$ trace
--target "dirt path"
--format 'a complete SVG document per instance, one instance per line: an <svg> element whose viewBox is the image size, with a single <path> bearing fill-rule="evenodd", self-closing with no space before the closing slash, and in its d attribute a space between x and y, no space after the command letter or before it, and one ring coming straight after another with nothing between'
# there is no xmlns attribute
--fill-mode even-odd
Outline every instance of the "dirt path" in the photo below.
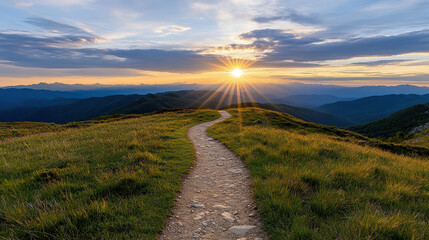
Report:
<svg viewBox="0 0 429 240"><path fill-rule="evenodd" d="M183 182L181 193L178 198L174 212L161 235L159 240L188 239L214 239L221 240L234 239L259 240L267 238L253 201L251 182L248 171L243 162L221 143L209 137L206 132L208 127L231 116L227 111L221 111L221 117L216 120L191 127L188 133L190 139L193 143L197 154L196 164Z"/></svg>

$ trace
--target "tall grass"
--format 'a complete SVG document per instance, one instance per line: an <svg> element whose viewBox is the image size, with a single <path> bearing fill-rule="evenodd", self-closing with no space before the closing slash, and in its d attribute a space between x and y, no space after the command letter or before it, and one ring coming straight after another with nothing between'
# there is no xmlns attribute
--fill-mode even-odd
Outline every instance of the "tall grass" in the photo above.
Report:
<svg viewBox="0 0 429 240"><path fill-rule="evenodd" d="M167 113L108 123L103 123L83 128L72 129L5 140L0 146L0 238L13 239L153 239L160 231L172 206L182 178L192 164L194 156L193 146L187 138L187 129L192 125L214 119L219 116L218 112L210 110L198 110Z"/></svg>
<svg viewBox="0 0 429 240"><path fill-rule="evenodd" d="M209 134L224 143L244 160L250 170L253 181L254 195L265 224L273 239L429 239L429 161L423 157L409 157L388 152L368 146L363 146L355 143L356 137L347 133L334 133L317 125L312 126L288 115L254 108L228 110L234 117L209 128ZM266 120L269 124L253 124L256 119Z"/></svg>

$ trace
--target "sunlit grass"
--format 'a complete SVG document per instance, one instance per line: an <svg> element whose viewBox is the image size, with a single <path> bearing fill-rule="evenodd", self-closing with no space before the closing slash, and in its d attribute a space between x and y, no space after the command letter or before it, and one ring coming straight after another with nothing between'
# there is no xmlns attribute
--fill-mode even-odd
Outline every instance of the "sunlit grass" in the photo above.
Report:
<svg viewBox="0 0 429 240"><path fill-rule="evenodd" d="M0 145L0 238L11 239L154 239L161 229L173 205L173 201L180 185L180 181L192 164L194 156L193 146L187 138L187 130L192 125L217 118L220 113L210 110L188 110L180 112L167 113L108 123L104 123L77 129L68 129L60 131L6 140Z"/></svg>
<svg viewBox="0 0 429 240"><path fill-rule="evenodd" d="M118 114L113 115L102 116L92 120L77 122L72 122L65 124L60 124L41 122L0 122L0 140L26 136L49 132L56 132L63 131L69 129L81 128L103 123L118 121L126 119L135 118L139 117L142 115L130 114L126 115Z"/></svg>
<svg viewBox="0 0 429 240"><path fill-rule="evenodd" d="M283 114L252 108L230 110L233 117L210 128L209 134L224 143L243 159L250 170L253 183L255 199L264 220L265 224L273 239L429 239L429 161L424 157L408 157L391 153L375 148L356 144L356 136L345 131L323 128L318 125L308 124ZM257 118L268 122L268 124L253 124Z"/></svg>

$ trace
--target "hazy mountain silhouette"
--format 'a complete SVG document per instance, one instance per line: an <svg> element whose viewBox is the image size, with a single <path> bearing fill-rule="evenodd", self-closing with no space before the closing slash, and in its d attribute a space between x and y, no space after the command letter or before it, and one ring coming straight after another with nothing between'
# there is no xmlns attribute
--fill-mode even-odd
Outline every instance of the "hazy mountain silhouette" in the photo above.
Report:
<svg viewBox="0 0 429 240"><path fill-rule="evenodd" d="M351 101L342 101L324 105L315 109L319 111L329 113L347 120L356 124L361 124L377 120L388 116L400 110L417 104L423 104L429 102L429 94L423 95L408 94L408 95L400 94L402 95L391 94L391 95L367 97Z"/></svg>
<svg viewBox="0 0 429 240"><path fill-rule="evenodd" d="M293 95L285 97L280 98L276 98L270 99L273 101L271 102L287 104L298 107L313 108L319 107L319 106L340 101L344 101L355 100L352 98L340 98L332 95L322 94L315 94L311 95Z"/></svg>
<svg viewBox="0 0 429 240"><path fill-rule="evenodd" d="M18 89L12 88L10 89L0 89L0 110L12 109L13 108L20 107L39 106L39 107L70 103L74 101L79 98L85 97L76 93L57 91L43 90L25 89Z"/></svg>

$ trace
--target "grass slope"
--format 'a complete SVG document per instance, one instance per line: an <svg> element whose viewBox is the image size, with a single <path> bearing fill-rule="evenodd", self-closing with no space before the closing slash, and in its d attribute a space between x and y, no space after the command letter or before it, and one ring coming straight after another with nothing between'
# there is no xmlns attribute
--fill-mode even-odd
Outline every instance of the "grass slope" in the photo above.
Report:
<svg viewBox="0 0 429 240"><path fill-rule="evenodd" d="M187 138L187 129L192 125L217 118L220 113L210 110L186 110L182 111L98 124L81 128L10 139L0 143L0 238L11 239L153 239L160 231L172 206L176 193L180 186L181 179L191 166L195 155L191 143Z"/></svg>
<svg viewBox="0 0 429 240"><path fill-rule="evenodd" d="M159 110L178 108L200 107L203 105L210 108L215 108L219 102L223 107L230 97L226 97L221 102L222 93L213 91L201 90L183 90L185 91L168 92L164 93L140 95L116 95L104 97L95 97L82 99L69 104L45 107L22 107L0 111L0 121L5 122L21 121L44 122L52 122L62 124L74 121L82 121L92 119L99 116L113 114L139 114L148 113ZM231 95L231 99L237 99Z"/></svg>
<svg viewBox="0 0 429 240"><path fill-rule="evenodd" d="M57 132L69 129L80 128L91 126L95 124L105 123L110 122L133 118L141 117L143 115L128 115L116 114L114 115L102 116L89 121L73 122L67 124L61 125L53 123L35 122L5 122L7 123L0 122L0 140L4 140L6 139L26 136L33 135L41 133L50 132Z"/></svg>
<svg viewBox="0 0 429 240"><path fill-rule="evenodd" d="M240 103L240 107L257 107L265 109L277 111L289 114L295 117L303 120L308 122L312 122L321 124L331 126L343 127L352 125L352 123L346 120L327 113L320 112L305 108L299 107L290 106L285 104L258 103L254 102L247 102L245 103ZM239 104L234 104L224 107L226 108L237 108Z"/></svg>
<svg viewBox="0 0 429 240"><path fill-rule="evenodd" d="M351 132L306 123L285 114L253 108L229 110L233 117L209 128L209 135L223 142L244 160L250 170L254 188L254 196L267 228L273 239L429 239L429 162L424 158L398 155L368 146L362 146L354 142L360 136ZM252 124L256 118L268 122L268 124Z"/></svg>
<svg viewBox="0 0 429 240"><path fill-rule="evenodd" d="M429 121L429 103L427 104L421 104L410 107L397 112L389 116L389 117L372 122L366 124L353 126L348 129L362 134L369 137L382 137L386 138L395 136L396 133L401 131L402 132L407 133L414 128L423 125Z"/></svg>

